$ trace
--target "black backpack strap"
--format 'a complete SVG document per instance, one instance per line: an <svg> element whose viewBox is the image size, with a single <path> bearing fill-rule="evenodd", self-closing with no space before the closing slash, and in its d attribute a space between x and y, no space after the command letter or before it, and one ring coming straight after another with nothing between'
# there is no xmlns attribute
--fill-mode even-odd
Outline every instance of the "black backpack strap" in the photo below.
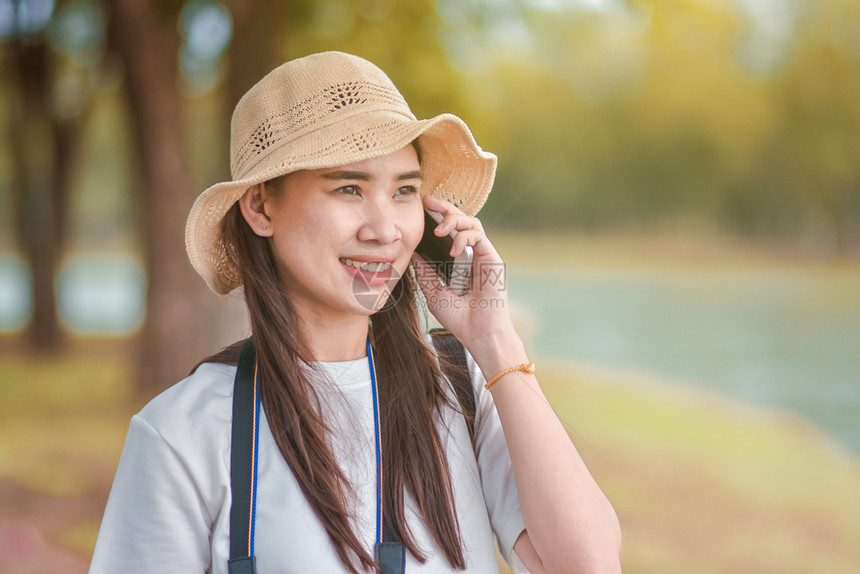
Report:
<svg viewBox="0 0 860 574"><path fill-rule="evenodd" d="M255 558L251 556L250 541L250 532L252 516L252 484L254 468L253 450L254 445L255 419L254 415L255 401L254 379L256 359L256 354L252 336L245 340L239 359L234 385L231 451L231 480L232 502L230 514L230 558L228 564L229 574L255 574Z"/></svg>
<svg viewBox="0 0 860 574"><path fill-rule="evenodd" d="M461 342L448 330L441 328L434 328L429 331L437 354L443 359L440 364L444 373L451 382L466 421L473 444L475 440L475 427L476 399L467 363L465 350Z"/></svg>
<svg viewBox="0 0 860 574"><path fill-rule="evenodd" d="M387 539L384 534L383 542L375 545L375 559L379 565L378 574L405 574L405 549L401 543L397 542L392 531Z"/></svg>

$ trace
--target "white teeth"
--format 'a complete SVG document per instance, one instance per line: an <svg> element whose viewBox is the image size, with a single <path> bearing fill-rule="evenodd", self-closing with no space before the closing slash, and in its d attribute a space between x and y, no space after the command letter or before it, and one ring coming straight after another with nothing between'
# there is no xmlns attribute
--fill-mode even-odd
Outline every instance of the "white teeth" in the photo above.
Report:
<svg viewBox="0 0 860 574"><path fill-rule="evenodd" d="M341 258L340 260L347 265L363 270L371 272L376 272L389 270L390 262L359 262L346 258Z"/></svg>

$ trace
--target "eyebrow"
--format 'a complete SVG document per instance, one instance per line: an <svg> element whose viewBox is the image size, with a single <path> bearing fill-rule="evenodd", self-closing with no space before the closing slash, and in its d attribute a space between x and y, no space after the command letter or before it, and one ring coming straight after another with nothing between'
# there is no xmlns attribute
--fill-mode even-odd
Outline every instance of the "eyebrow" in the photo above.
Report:
<svg viewBox="0 0 860 574"><path fill-rule="evenodd" d="M371 177L367 172L340 170L320 174L320 177L327 180L349 180L370 181ZM421 172L417 170L399 174L395 179L396 181L411 180L415 179L422 180L423 178Z"/></svg>

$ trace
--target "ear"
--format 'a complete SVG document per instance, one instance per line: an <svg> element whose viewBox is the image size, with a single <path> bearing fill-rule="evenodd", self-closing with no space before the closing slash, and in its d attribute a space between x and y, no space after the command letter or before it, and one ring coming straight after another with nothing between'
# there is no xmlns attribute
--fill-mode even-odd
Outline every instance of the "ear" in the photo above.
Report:
<svg viewBox="0 0 860 574"><path fill-rule="evenodd" d="M262 237L271 237L273 234L272 223L265 211L264 207L268 197L265 193L264 188L264 184L259 184L248 188L238 201L243 216L246 221L255 234Z"/></svg>

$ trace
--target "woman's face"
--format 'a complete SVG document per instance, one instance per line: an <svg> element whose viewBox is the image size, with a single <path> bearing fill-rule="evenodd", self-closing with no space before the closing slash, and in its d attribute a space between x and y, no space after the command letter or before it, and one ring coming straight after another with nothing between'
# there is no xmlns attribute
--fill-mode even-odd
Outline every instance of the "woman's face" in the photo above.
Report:
<svg viewBox="0 0 860 574"><path fill-rule="evenodd" d="M266 196L264 210L271 223L271 244L279 274L304 320L336 319L345 315L370 315L384 305L391 290L404 272L423 232L423 210L420 193L421 173L416 151L410 144L393 154L338 167L295 172L286 177L278 193Z"/></svg>

